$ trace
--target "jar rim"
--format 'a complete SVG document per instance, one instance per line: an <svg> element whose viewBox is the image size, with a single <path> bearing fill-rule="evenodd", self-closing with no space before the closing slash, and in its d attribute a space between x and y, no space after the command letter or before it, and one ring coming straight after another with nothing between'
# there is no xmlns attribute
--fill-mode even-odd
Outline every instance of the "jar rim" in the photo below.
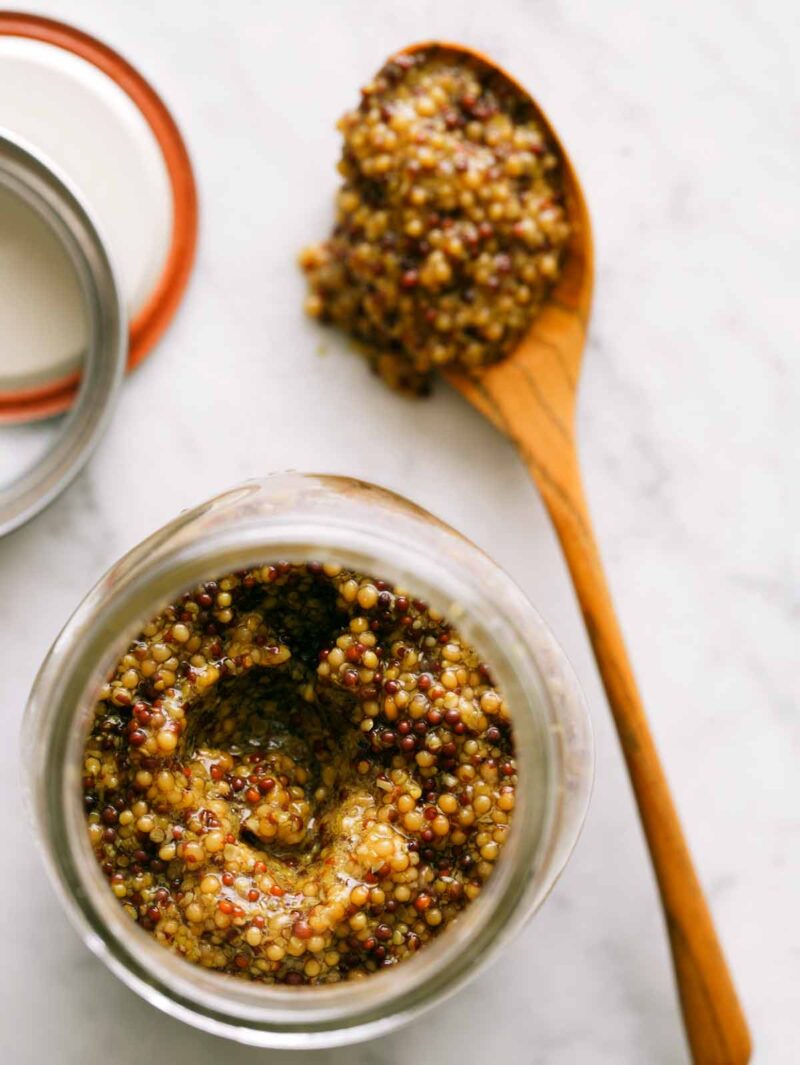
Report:
<svg viewBox="0 0 800 1065"><path fill-rule="evenodd" d="M129 985L157 1006L207 1030L265 1047L328 1046L374 1036L448 995L489 958L521 918L522 903L544 866L552 865L540 903L561 870L578 836L560 856L554 854L560 807L568 790L557 715L540 657L557 655L581 707L591 748L590 727L580 691L563 654L539 616L509 576L475 546L444 525L435 546L410 541L406 532L380 533L360 518L298 510L265 521L263 515L207 530L201 539L170 540L176 527L189 527L204 507L181 516L121 560L92 590L62 631L35 684L26 718L28 725L47 705L50 724L36 779L51 782L45 794L31 795L34 813L47 846L49 868L60 895L88 945ZM478 896L440 937L403 964L360 981L310 988L277 989L202 970L167 950L130 921L108 889L88 844L80 799L80 753L98 689L107 670L142 623L187 588L224 573L279 559L297 562L310 560L335 561L404 585L442 611L491 664L511 706L520 767L518 799L509 837L497 866ZM132 555L151 552L147 566L119 577ZM458 563L467 551L479 577ZM536 757L546 779L532 783ZM541 640L538 647L530 646L532 632Z"/></svg>

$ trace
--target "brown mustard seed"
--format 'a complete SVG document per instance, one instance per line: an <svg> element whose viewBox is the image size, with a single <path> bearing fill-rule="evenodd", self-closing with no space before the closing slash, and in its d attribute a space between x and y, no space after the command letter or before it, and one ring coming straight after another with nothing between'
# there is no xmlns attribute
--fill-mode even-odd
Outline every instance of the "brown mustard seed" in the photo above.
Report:
<svg viewBox="0 0 800 1065"><path fill-rule="evenodd" d="M498 859L511 821L516 783L513 737L507 707L477 655L439 615L387 584L338 567L277 563L226 576L205 585L152 619L110 676L84 749L83 788L90 841L101 869L126 912L156 941L193 963L257 982L293 985L335 983L396 965L443 931L478 894Z"/></svg>
<svg viewBox="0 0 800 1065"><path fill-rule="evenodd" d="M433 373L446 364L468 369L495 362L510 352L539 310L560 273L569 231L558 157L525 95L498 71L479 60L444 48L434 48L393 58L362 91L361 105L338 122L344 141L339 169L344 179L337 198L335 229L327 241L304 250L300 260L309 280L308 314L344 328L359 342L375 370L394 388L419 393L426 391Z"/></svg>

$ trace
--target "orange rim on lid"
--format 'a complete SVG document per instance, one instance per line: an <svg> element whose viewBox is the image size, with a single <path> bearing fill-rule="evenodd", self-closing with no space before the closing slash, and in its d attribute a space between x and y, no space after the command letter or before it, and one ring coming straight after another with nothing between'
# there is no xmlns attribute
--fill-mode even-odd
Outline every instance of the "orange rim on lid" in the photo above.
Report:
<svg viewBox="0 0 800 1065"><path fill-rule="evenodd" d="M144 78L121 56L103 43L72 27L47 18L12 12L0 12L0 47L6 37L42 43L84 61L109 78L135 106L155 139L165 170L171 207L171 231L164 235L165 250L159 264L160 269L138 301L130 320L128 370L132 369L145 358L166 328L176 311L191 273L196 243L197 223L197 194L191 162L178 127L160 97ZM70 371L24 387L5 389L0 378L0 422L23 422L58 414L70 408L77 394L81 371L71 366ZM83 189L84 195L91 201L91 189ZM16 133L26 137L26 129L16 129Z"/></svg>

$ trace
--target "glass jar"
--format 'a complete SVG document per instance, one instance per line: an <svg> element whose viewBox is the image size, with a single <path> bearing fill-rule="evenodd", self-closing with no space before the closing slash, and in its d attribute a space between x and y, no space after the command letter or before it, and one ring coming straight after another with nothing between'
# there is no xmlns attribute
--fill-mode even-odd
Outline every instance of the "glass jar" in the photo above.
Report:
<svg viewBox="0 0 800 1065"><path fill-rule="evenodd" d="M235 488L180 516L121 559L89 593L55 641L34 684L27 711L23 738L29 800L56 891L84 941L126 984L157 1007L206 1031L262 1047L327 1047L385 1034L435 1004L472 976L544 901L576 843L590 797L593 759L591 729L584 701L564 654L520 590L487 556L449 527L406 500L369 484L332 476L281 474ZM398 966L358 981L314 987L265 986L209 971L179 958L131 921L113 895L91 851L82 803L82 754L97 695L109 671L146 620L188 588L235 570L276 560L304 561L334 562L399 584L441 611L490 664L511 709L518 765L517 803L509 837L493 873L478 896L436 940Z"/></svg>

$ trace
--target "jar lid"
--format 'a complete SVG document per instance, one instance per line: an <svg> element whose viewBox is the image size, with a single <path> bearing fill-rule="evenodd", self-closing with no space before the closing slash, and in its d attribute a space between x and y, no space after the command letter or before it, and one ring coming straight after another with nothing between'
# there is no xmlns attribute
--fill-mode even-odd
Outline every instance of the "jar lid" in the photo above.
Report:
<svg viewBox="0 0 800 1065"><path fill-rule="evenodd" d="M196 239L197 203L192 166L179 131L163 102L143 77L113 50L84 33L53 20L11 12L0 12L0 97L3 101L3 127L48 158L87 204L114 262L130 327L128 368L136 366L154 345L176 311L191 270ZM16 307L14 331L5 337L0 357L0 422L22 422L66 411L75 400L86 346L75 291L56 283L56 297L48 313L19 302L19 289L28 282L49 283L42 238L33 243L40 256L23 267L9 261L15 246L12 238L9 247L0 248L0 312ZM0 203L6 233L8 205Z"/></svg>
<svg viewBox="0 0 800 1065"><path fill-rule="evenodd" d="M58 320L62 329L84 338L84 351L77 397L68 415L53 427L58 431L47 436L43 453L21 470L3 471L3 464L24 457L25 448L0 448L0 535L12 531L41 510L63 490L85 463L108 421L128 354L125 307L107 249L81 196L44 156L15 136L0 129L0 288L2 284L4 263L13 269L16 234L23 233L29 237L26 260L40 257L44 272L35 274L51 286L27 291L27 304L11 323L0 320L0 331L4 345L14 329L28 329L38 316L46 321L52 300L64 313ZM30 426L7 427L3 432L30 430Z"/></svg>

